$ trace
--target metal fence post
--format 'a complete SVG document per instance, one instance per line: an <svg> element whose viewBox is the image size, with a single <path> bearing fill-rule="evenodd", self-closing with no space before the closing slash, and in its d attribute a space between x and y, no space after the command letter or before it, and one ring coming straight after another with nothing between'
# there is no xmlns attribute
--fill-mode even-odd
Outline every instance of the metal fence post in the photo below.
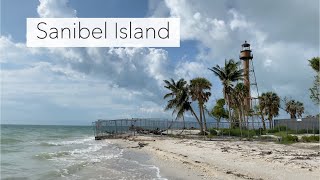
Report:
<svg viewBox="0 0 320 180"><path fill-rule="evenodd" d="M169 129L168 122L168 118L167 120L167 135L169 134L169 130L168 127Z"/></svg>
<svg viewBox="0 0 320 180"><path fill-rule="evenodd" d="M315 137L315 134L314 123L312 123L313 133Z"/></svg>
<svg viewBox="0 0 320 180"><path fill-rule="evenodd" d="M115 135L117 135L117 121L115 119L114 123L115 121Z"/></svg>

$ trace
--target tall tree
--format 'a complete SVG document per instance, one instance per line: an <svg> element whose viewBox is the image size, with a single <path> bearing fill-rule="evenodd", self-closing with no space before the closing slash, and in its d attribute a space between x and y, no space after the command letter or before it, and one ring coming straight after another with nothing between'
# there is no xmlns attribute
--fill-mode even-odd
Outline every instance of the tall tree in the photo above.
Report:
<svg viewBox="0 0 320 180"><path fill-rule="evenodd" d="M319 69L320 57L314 57L311 59L307 61L309 61L309 65L311 66L314 71L319 72Z"/></svg>
<svg viewBox="0 0 320 180"><path fill-rule="evenodd" d="M228 118L228 111L224 108L225 104L225 100L224 99L220 99L216 101L216 104L210 112L209 115L213 117L217 120L217 127L219 130L219 125L222 118Z"/></svg>
<svg viewBox="0 0 320 180"><path fill-rule="evenodd" d="M237 84L233 90L231 94L231 99L234 109L238 111L238 118L239 122L238 122L241 129L242 123L242 122L246 121L246 115L248 114L247 109L248 109L245 105L245 101L248 96L248 88L242 83L237 83ZM247 121L247 125L248 127L248 123Z"/></svg>
<svg viewBox="0 0 320 180"><path fill-rule="evenodd" d="M223 88L223 93L224 99L225 99L228 106L229 111L229 121L231 124L231 101L230 97L232 90L233 86L233 82L235 82L239 80L243 80L243 74L244 70L239 68L240 62L236 62L232 59L228 60L225 60L225 62L224 67L220 67L219 65L214 66L216 67L209 68L220 80L222 82Z"/></svg>
<svg viewBox="0 0 320 180"><path fill-rule="evenodd" d="M278 116L279 114L280 103L280 99L278 95L276 93L272 92L268 92L266 93L262 93L262 94L259 98L259 106L261 110L262 113L267 116L267 118L269 121L269 128L273 128L273 124L272 122L274 117Z"/></svg>
<svg viewBox="0 0 320 180"><path fill-rule="evenodd" d="M290 118L293 119L297 118L298 117L302 117L302 115L304 112L304 107L303 103L298 101L292 100L285 100L285 110L289 115L290 113Z"/></svg>
<svg viewBox="0 0 320 180"><path fill-rule="evenodd" d="M317 74L313 77L315 78L313 84L313 85L310 89L309 87L310 92L310 96L311 100L316 104L319 104L320 102L320 88L319 90L320 82L319 69L320 57L315 57L309 60L308 60L311 67L316 73Z"/></svg>
<svg viewBox="0 0 320 180"><path fill-rule="evenodd" d="M176 119L181 118L182 118L184 122L184 114L188 111L192 112L191 113L196 119L201 127L200 121L198 117L193 109L191 105L189 93L189 87L187 83L188 82L183 79L181 79L176 82L172 79L169 80L171 81L165 80L164 81L166 85L164 87L168 89L170 92L165 95L163 99L168 99L169 97L168 103L165 108L165 110L173 109L173 113L171 114L176 114Z"/></svg>
<svg viewBox="0 0 320 180"><path fill-rule="evenodd" d="M204 108L204 104L208 101L210 96L211 96L211 92L210 92L212 84L205 78L204 78L198 77L200 78L195 78L190 81L190 91L191 97L193 101L198 101L199 111L200 123L203 123L203 127L206 132L207 130L207 126L206 121L207 120L203 119L205 111Z"/></svg>

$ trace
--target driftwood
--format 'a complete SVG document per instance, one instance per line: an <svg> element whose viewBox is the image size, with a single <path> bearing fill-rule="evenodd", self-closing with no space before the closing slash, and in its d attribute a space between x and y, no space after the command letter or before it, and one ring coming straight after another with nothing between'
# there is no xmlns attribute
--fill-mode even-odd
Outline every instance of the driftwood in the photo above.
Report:
<svg viewBox="0 0 320 180"><path fill-rule="evenodd" d="M145 129L144 128L132 125L129 129L129 130L134 131L135 131L140 134L150 134L161 135L162 133L163 132L167 130L161 130L158 128L153 130Z"/></svg>
<svg viewBox="0 0 320 180"><path fill-rule="evenodd" d="M130 148L137 148L141 149L143 147L148 145L148 143L138 142L138 146L134 146Z"/></svg>

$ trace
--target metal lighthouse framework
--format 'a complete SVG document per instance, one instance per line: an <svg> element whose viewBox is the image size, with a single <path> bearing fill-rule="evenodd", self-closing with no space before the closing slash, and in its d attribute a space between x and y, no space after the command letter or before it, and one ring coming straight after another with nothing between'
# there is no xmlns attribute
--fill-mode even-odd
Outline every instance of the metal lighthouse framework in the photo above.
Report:
<svg viewBox="0 0 320 180"><path fill-rule="evenodd" d="M250 48L250 44L245 41L240 52L240 56L239 57L241 61L242 59L242 64L244 71L244 84L245 86L248 90L248 94L245 100L244 104L247 110L247 112L254 112L254 109L257 104L258 106L258 102L259 92L254 69L253 58L252 51Z"/></svg>

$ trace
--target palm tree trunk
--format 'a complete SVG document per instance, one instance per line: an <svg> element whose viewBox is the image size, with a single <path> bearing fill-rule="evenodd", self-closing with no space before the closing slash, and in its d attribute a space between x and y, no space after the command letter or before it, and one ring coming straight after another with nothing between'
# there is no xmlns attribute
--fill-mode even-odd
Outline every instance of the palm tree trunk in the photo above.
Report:
<svg viewBox="0 0 320 180"><path fill-rule="evenodd" d="M183 122L183 129L186 129L185 124L185 122L184 115L182 116Z"/></svg>
<svg viewBox="0 0 320 180"><path fill-rule="evenodd" d="M228 109L228 111L229 117L228 117L230 125L229 129L230 128L232 127L231 116L231 110L229 98L226 94L225 97L227 101Z"/></svg>
<svg viewBox="0 0 320 180"><path fill-rule="evenodd" d="M274 128L273 125L272 119L273 119L271 115L269 118L270 127L273 129Z"/></svg>
<svg viewBox="0 0 320 180"><path fill-rule="evenodd" d="M207 124L205 115L205 111L203 107L202 108L203 117L204 125L204 130L207 131Z"/></svg>
<svg viewBox="0 0 320 180"><path fill-rule="evenodd" d="M255 129L254 123L255 125L254 117L253 113L251 117L252 125L252 129Z"/></svg>
<svg viewBox="0 0 320 180"><path fill-rule="evenodd" d="M239 116L238 114L239 118L239 123L238 121L241 135L242 138L242 112L241 103L240 106L238 110L239 110Z"/></svg>
<svg viewBox="0 0 320 180"><path fill-rule="evenodd" d="M185 128L186 130L185 123L184 115L182 116L183 124L183 129L180 134L180 135L184 132Z"/></svg>
<svg viewBox="0 0 320 180"><path fill-rule="evenodd" d="M194 111L192 107L190 110L193 116L195 116L195 117L199 124L200 128L200 132L203 133L203 128L202 124L199 119L195 112Z"/></svg>
<svg viewBox="0 0 320 180"><path fill-rule="evenodd" d="M272 124L270 119L268 119L269 121L269 128L272 129Z"/></svg>
<svg viewBox="0 0 320 180"><path fill-rule="evenodd" d="M264 112L260 111L261 119L262 119L263 129L266 130L265 120L264 119L263 113Z"/></svg>
<svg viewBox="0 0 320 180"><path fill-rule="evenodd" d="M202 113L202 107L199 102L199 109L200 117L200 121L202 129L202 132L204 130L203 126Z"/></svg>

